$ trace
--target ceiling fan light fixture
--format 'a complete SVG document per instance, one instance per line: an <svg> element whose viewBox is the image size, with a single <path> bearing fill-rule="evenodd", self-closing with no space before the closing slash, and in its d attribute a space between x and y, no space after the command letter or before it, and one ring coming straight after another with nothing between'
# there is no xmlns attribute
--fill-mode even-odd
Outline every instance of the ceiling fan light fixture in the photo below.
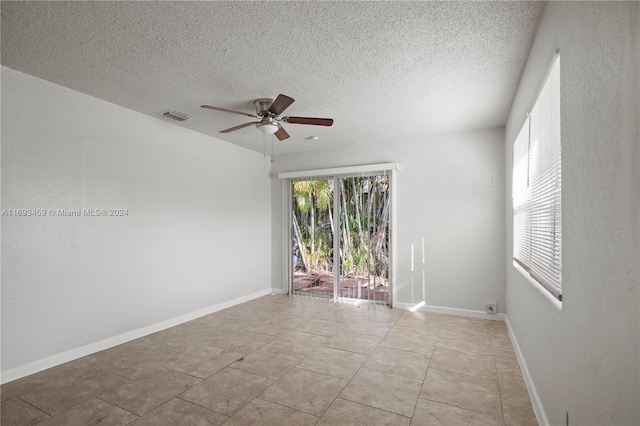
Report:
<svg viewBox="0 0 640 426"><path fill-rule="evenodd" d="M261 131L266 134L273 134L277 132L279 128L277 124L271 123L256 123L256 127Z"/></svg>

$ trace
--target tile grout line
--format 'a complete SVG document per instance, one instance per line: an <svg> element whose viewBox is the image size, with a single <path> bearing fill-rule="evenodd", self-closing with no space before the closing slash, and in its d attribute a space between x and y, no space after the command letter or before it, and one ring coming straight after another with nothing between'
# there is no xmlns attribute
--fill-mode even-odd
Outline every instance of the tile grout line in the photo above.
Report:
<svg viewBox="0 0 640 426"><path fill-rule="evenodd" d="M276 405L280 406L281 407L289 409L305 414L313 416L318 418L318 422L320 420L322 416L318 416L314 414L306 412L296 408L287 406L277 402L272 401L262 398L258 396L253 399L259 399L262 401ZM247 405L251 402L253 401L252 399Z"/></svg>
<svg viewBox="0 0 640 426"><path fill-rule="evenodd" d="M351 400L343 397L338 396L332 403L339 399L365 407L372 408L376 410L384 411L384 412L399 416L412 420L412 416L408 416L382 408L373 406L356 401Z"/></svg>
<svg viewBox="0 0 640 426"><path fill-rule="evenodd" d="M460 406L449 403L442 402L427 398L419 397L419 401L421 399L423 400L432 402L438 404L460 409L466 411L468 411L492 417L498 419L502 419L504 424L503 416L498 416L490 414L469 408L465 407L460 407Z"/></svg>
<svg viewBox="0 0 640 426"><path fill-rule="evenodd" d="M395 321L393 326L389 329L381 339L372 352L368 355L366 360L361 365L353 376L349 380L340 393L334 400L332 403L336 401L335 400L340 398L340 396L349 385L351 382L364 367L364 366L371 357L371 356L380 346L382 342L389 334L393 329L397 323L406 313L405 312L402 316ZM377 409L382 409L380 408L365 404L360 403L358 404L370 407ZM415 412L415 404L412 413L412 416L408 418L411 420L413 419L413 413ZM345 398L341 398L354 403L358 403L359 402L353 401ZM416 405L419 399L419 393L415 403ZM430 356L429 363L432 361ZM399 377L403 377L404 376L395 375ZM398 415L403 415L396 413L392 413ZM426 378L426 372L425 374L425 380ZM391 372L387 374L392 374ZM332 405L330 403L329 407ZM382 411L387 411L386 409ZM428 366L427 369L428 371ZM378 370L373 370L376 371ZM405 417L407 416L402 416Z"/></svg>
<svg viewBox="0 0 640 426"><path fill-rule="evenodd" d="M504 407L502 393L502 389L500 385L500 381L498 375L498 369L497 362L495 358L495 354L493 346L493 339L491 339L492 353L494 364L496 371L496 381L498 389L498 393L500 401L500 406L502 414L502 420L505 425L506 423L504 412Z"/></svg>
<svg viewBox="0 0 640 426"><path fill-rule="evenodd" d="M40 411L49 416L50 418L54 416L54 415L47 412L43 409L42 409L27 401L21 398L20 397L20 396L13 397L23 402ZM10 398L2 402L4 402L10 400L14 398Z"/></svg>
<svg viewBox="0 0 640 426"><path fill-rule="evenodd" d="M93 399L98 399L104 402L122 409L130 413L130 411L116 405L99 397L99 395L95 395L91 396L86 399L59 412L54 414L49 413L35 405L20 397L23 395L19 395L14 397L20 400L44 413L51 417L57 416L72 409L77 407ZM103 389L98 393L101 394L119 385L118 384ZM107 370L103 370L109 373L117 376L132 381L125 377L120 376ZM97 369L101 367L98 367L93 366L88 369L91 370ZM10 398L7 400L14 399ZM83 368L82 366L78 368Z"/></svg>
<svg viewBox="0 0 640 426"><path fill-rule="evenodd" d="M160 368L164 369L189 376L199 380L201 381L197 383L192 386L189 387L189 389L201 383L205 380L214 375L219 371L223 370L222 369L217 371L209 376L205 378L203 378L196 376L192 374L177 370L174 369L165 365ZM228 367L228 366L223 368L223 369Z"/></svg>
<svg viewBox="0 0 640 426"><path fill-rule="evenodd" d="M440 401L436 401L428 398L423 398L419 396L418 401L421 399L448 406L493 417L497 419L500 418L505 425L504 413L497 372L497 367L493 350L492 340L490 339L491 345L491 356L493 360L494 366L496 369L496 376L495 381L497 386L500 403L501 416L496 416L466 407L461 407L448 402L446 403ZM428 366L427 374L429 369L444 371L469 377L480 378L480 379L491 380L486 378L457 372L453 371L440 369L432 367L431 364L433 358L431 358ZM432 354L433 355L438 344L438 340L440 339L440 332L443 328L440 328ZM426 383L427 377L425 376L423 387ZM464 352L461 349L457 351ZM481 354L485 356L489 354ZM417 408L417 401L416 406Z"/></svg>
<svg viewBox="0 0 640 426"><path fill-rule="evenodd" d="M106 403L116 407L123 410L127 412L135 415L139 418L143 417L144 415L145 414L141 415L131 411L112 402L106 400L98 396L94 397ZM81 405L79 404L75 406L74 407ZM156 406L154 409L157 408ZM152 411L151 409L149 412ZM161 404L162 405L165 403Z"/></svg>
<svg viewBox="0 0 640 426"><path fill-rule="evenodd" d="M433 348L429 357L429 361L425 375L418 397L414 405L414 406L411 419L413 420L413 417L417 408L417 406L420 400L420 396L422 392L425 387L427 381L428 373L429 369L431 368L431 364L433 359L433 355L435 351L435 349L438 343L438 339L440 338L440 328L439 328Z"/></svg>
<svg viewBox="0 0 640 426"><path fill-rule="evenodd" d="M180 400L194 405L215 413L218 414L222 415L226 417L225 424L231 417L233 417L226 414L221 413L208 407L206 407L193 401L187 400L180 396L181 395L186 392L186 391L179 394L171 399L175 398L180 399ZM243 408L244 408L244 406L234 413L234 415ZM168 402L171 400L167 401Z"/></svg>
<svg viewBox="0 0 640 426"><path fill-rule="evenodd" d="M379 345L380 344L377 344L375 349L371 352L371 354L367 355L367 358L360 366L347 382L340 392L337 396L325 410L320 418L322 418L326 412L336 400L340 398L341 395L344 391L349 385L356 376L362 369L365 363L368 361L372 354ZM391 329L381 338L380 343L386 337L391 330ZM347 352L349 351L344 351ZM372 407L375 408L377 407Z"/></svg>

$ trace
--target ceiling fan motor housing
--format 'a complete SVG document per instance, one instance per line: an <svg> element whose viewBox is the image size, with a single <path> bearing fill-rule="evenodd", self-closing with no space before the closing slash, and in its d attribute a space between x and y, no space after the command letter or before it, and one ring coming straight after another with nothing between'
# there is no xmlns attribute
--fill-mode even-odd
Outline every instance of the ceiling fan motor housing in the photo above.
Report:
<svg viewBox="0 0 640 426"><path fill-rule="evenodd" d="M254 104L257 115L262 117L268 115L268 111L273 102L273 99L267 98L266 98L255 99Z"/></svg>

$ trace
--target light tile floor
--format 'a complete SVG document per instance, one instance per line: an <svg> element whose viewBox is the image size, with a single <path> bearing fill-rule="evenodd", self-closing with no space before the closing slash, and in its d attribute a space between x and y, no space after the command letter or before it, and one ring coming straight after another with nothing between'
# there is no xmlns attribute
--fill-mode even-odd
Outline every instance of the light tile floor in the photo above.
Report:
<svg viewBox="0 0 640 426"><path fill-rule="evenodd" d="M1 425L135 425L349 425L538 425L504 322L422 312L415 313L378 306L357 305L283 296L266 296L6 384L1 387L2 404Z"/></svg>

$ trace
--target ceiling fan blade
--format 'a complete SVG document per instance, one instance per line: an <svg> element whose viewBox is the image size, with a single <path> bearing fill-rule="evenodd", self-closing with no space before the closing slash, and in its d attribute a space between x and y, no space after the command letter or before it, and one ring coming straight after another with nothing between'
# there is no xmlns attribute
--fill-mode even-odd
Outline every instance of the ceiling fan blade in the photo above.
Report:
<svg viewBox="0 0 640 426"><path fill-rule="evenodd" d="M284 117L282 120L288 123L297 124L317 125L322 126L331 126L333 123L333 119L327 118L322 118L300 117Z"/></svg>
<svg viewBox="0 0 640 426"><path fill-rule="evenodd" d="M257 124L259 122L251 122L247 123L230 128L223 130L222 130L218 133L228 133L242 128L247 127L251 125Z"/></svg>
<svg viewBox="0 0 640 426"><path fill-rule="evenodd" d="M247 116L256 118L256 115L244 112L237 111L218 107L207 105L203 105L200 107L205 108L220 111L238 114Z"/></svg>
<svg viewBox="0 0 640 426"><path fill-rule="evenodd" d="M294 99L283 94L279 94L277 98L273 102L269 108L269 112L273 114L277 117L287 108L294 102Z"/></svg>
<svg viewBox="0 0 640 426"><path fill-rule="evenodd" d="M290 136L286 131L281 125L278 125L279 129L275 132L275 136L281 141L290 137Z"/></svg>

